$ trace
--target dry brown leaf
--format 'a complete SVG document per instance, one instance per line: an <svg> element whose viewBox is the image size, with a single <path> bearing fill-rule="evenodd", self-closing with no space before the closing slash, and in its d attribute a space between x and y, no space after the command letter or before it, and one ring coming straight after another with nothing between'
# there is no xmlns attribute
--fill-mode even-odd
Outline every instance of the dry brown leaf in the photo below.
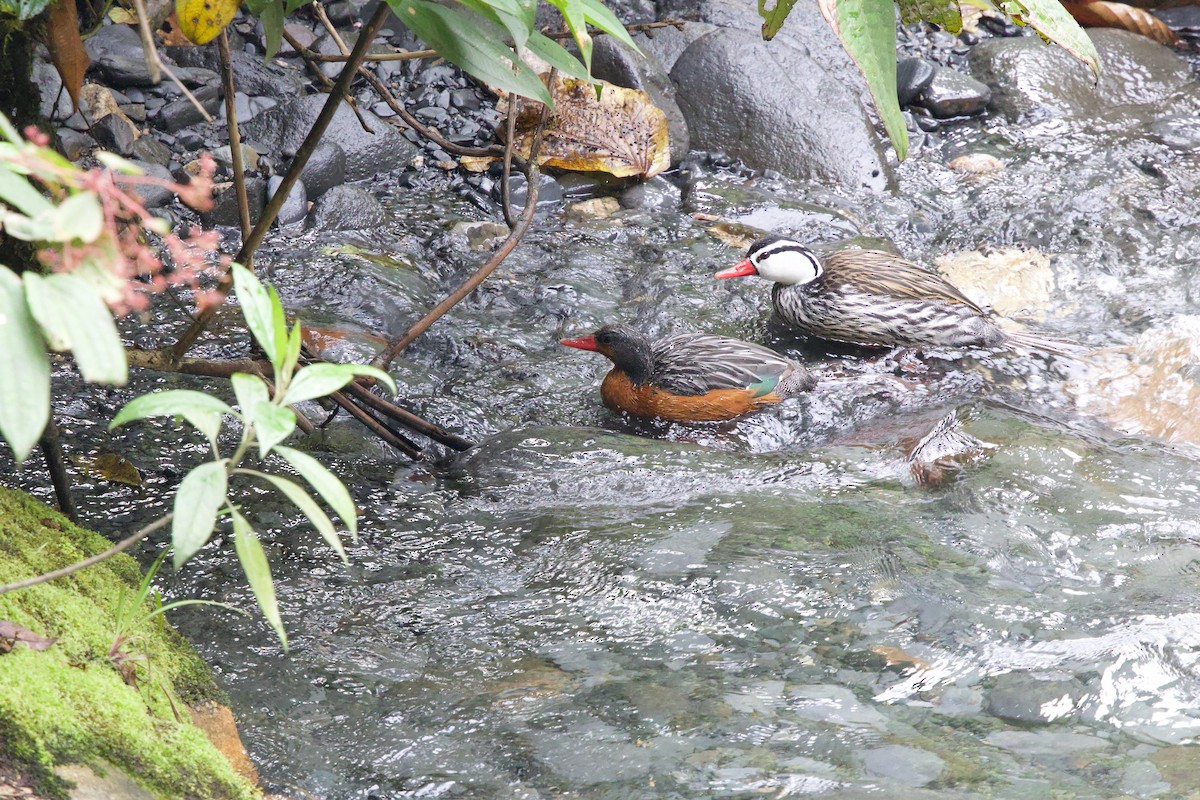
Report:
<svg viewBox="0 0 1200 800"><path fill-rule="evenodd" d="M44 651L53 645L57 640L40 636L19 625L8 621L0 620L0 650L7 653L16 642L24 644L34 651Z"/></svg>
<svg viewBox="0 0 1200 800"><path fill-rule="evenodd" d="M161 27L157 32L157 37L161 45L170 47L171 46L194 46L194 44L182 31L176 14L173 11L166 19Z"/></svg>
<svg viewBox="0 0 1200 800"><path fill-rule="evenodd" d="M128 9L117 6L113 6L108 13L109 18L113 24L137 25L137 15Z"/></svg>
<svg viewBox="0 0 1200 800"><path fill-rule="evenodd" d="M876 645L869 648L872 652L885 658L888 666L911 666L920 669L928 669L928 663L919 657L911 655L902 649L894 646L886 645Z"/></svg>
<svg viewBox="0 0 1200 800"><path fill-rule="evenodd" d="M1166 45L1178 45L1182 41L1164 22L1147 11L1123 3L1109 2L1105 0L1097 0L1093 2L1064 2L1064 6L1081 25L1093 27L1108 27L1122 29L1137 33Z"/></svg>
<svg viewBox="0 0 1200 800"><path fill-rule="evenodd" d="M486 172L492 163L500 160L494 156L460 156L459 163L461 167L470 172L477 173Z"/></svg>
<svg viewBox="0 0 1200 800"><path fill-rule="evenodd" d="M555 78L553 90L555 110L547 126L538 160L540 164L576 171L603 171L618 177L651 177L669 168L670 160L665 114L655 106L645 92L616 86L603 82L599 100L592 84L572 78ZM514 149L528 157L536 127L540 118L542 104L530 101L518 101Z"/></svg>
<svg viewBox="0 0 1200 800"><path fill-rule="evenodd" d="M55 0L49 9L45 43L52 61L62 80L64 86L76 109L78 109L79 92L90 60L84 48L80 34L76 6L74 0Z"/></svg>
<svg viewBox="0 0 1200 800"><path fill-rule="evenodd" d="M692 216L699 221L708 221L715 222L705 230L711 235L736 250L744 250L752 243L766 234L762 229L711 215L697 213Z"/></svg>

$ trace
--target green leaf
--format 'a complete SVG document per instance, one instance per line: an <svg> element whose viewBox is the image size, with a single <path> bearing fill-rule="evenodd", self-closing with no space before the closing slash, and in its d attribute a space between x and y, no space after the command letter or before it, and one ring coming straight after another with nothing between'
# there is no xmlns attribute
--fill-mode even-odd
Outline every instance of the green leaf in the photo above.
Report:
<svg viewBox="0 0 1200 800"><path fill-rule="evenodd" d="M282 370L283 365L286 360L289 346L286 318L279 295L274 286L268 286L268 291L271 303L272 321L272 335L277 355L272 361L278 379Z"/></svg>
<svg viewBox="0 0 1200 800"><path fill-rule="evenodd" d="M343 546L330 519L316 502L297 484L289 479L253 470L239 470L240 473L252 475L270 483L289 499L309 520L325 540L335 551L344 563L349 563Z"/></svg>
<svg viewBox="0 0 1200 800"><path fill-rule="evenodd" d="M235 549L249 584L264 615L278 636L286 653L288 647L286 633L283 626L268 562L260 541L247 520L235 509L231 507Z"/></svg>
<svg viewBox="0 0 1200 800"><path fill-rule="evenodd" d="M523 47L533 28L534 20L525 18L526 9L515 0L458 0L466 7L488 20L504 28L512 39L517 49Z"/></svg>
<svg viewBox="0 0 1200 800"><path fill-rule="evenodd" d="M586 66L562 47L559 43L535 31L531 35L526 43L527 49L563 73L571 77L590 82L593 80Z"/></svg>
<svg viewBox="0 0 1200 800"><path fill-rule="evenodd" d="M302 348L302 334L301 327L298 320L293 326L287 340L287 349L283 365L283 370L289 381L298 363Z"/></svg>
<svg viewBox="0 0 1200 800"><path fill-rule="evenodd" d="M582 59L590 74L590 68L593 46L592 38L587 31L587 22L585 10L580 0L547 0L558 9L572 34L581 53Z"/></svg>
<svg viewBox="0 0 1200 800"><path fill-rule="evenodd" d="M10 120L2 113L0 113L0 135L10 143L15 144L22 141L22 139Z"/></svg>
<svg viewBox="0 0 1200 800"><path fill-rule="evenodd" d="M50 212L53 208L53 204L39 192L34 187L26 178L11 171L4 165L0 164L0 200L15 209L28 216L32 217L45 212Z"/></svg>
<svg viewBox="0 0 1200 800"><path fill-rule="evenodd" d="M283 0L246 0L246 5L253 15L259 18L262 23L265 37L266 52L264 60L270 61L277 54L281 44L285 13ZM298 3L297 8L307 3ZM291 9L291 0L289 0L289 12Z"/></svg>
<svg viewBox="0 0 1200 800"><path fill-rule="evenodd" d="M504 90L552 104L549 92L532 69L519 60L513 50L487 32L485 19L476 14L455 8L442 6L429 0L387 0L401 21L442 57L484 82Z"/></svg>
<svg viewBox="0 0 1200 800"><path fill-rule="evenodd" d="M636 52L641 52L624 26L611 10L598 0L580 0L587 22L599 29L613 36Z"/></svg>
<svg viewBox="0 0 1200 800"><path fill-rule="evenodd" d="M98 150L94 152L94 156L103 166L116 172L128 175L140 175L144 174L144 170L136 164L110 151L104 150Z"/></svg>
<svg viewBox="0 0 1200 800"><path fill-rule="evenodd" d="M41 333L28 309L21 279L6 267L0 265L0 377L0 434L10 445L18 463L22 463L39 439L49 419L50 405L50 370Z"/></svg>
<svg viewBox="0 0 1200 800"><path fill-rule="evenodd" d="M30 310L40 326L51 348L58 351L71 350L84 379L90 382L123 385L127 382L127 367L124 348L109 309L89 284L74 274L64 273L43 276L28 271L24 276L27 302Z"/></svg>
<svg viewBox="0 0 1200 800"><path fill-rule="evenodd" d="M769 41L778 33L797 0L777 0L773 8L769 10L766 7L766 0L758 0L758 13L763 18L762 33L763 39ZM897 0L902 4L905 0Z"/></svg>
<svg viewBox="0 0 1200 800"><path fill-rule="evenodd" d="M962 21L961 12L957 0L896 0L900 11L901 21L906 24L917 22L923 20L938 25L952 33L957 34L962 30Z"/></svg>
<svg viewBox="0 0 1200 800"><path fill-rule="evenodd" d="M134 420L160 416L180 416L207 437L214 447L224 415L236 413L223 401L203 393L189 390L166 390L137 397L124 406L108 426L110 430Z"/></svg>
<svg viewBox="0 0 1200 800"><path fill-rule="evenodd" d="M1093 43L1084 30L1058 0L996 0L997 7L1019 24L1027 24L1044 38L1054 42L1085 63L1098 80L1101 67L1100 57Z"/></svg>
<svg viewBox="0 0 1200 800"><path fill-rule="evenodd" d="M264 285L245 267L236 263L231 266L234 277L235 291L248 327L254 337L273 365L280 364L286 343L275 341L275 314L272 302L273 298Z"/></svg>
<svg viewBox="0 0 1200 800"><path fill-rule="evenodd" d="M286 438L296 428L296 416L290 409L270 403L266 385L259 377L245 373L236 373L230 378L245 421L254 426L260 457L264 457L274 445Z"/></svg>
<svg viewBox="0 0 1200 800"><path fill-rule="evenodd" d="M304 452L283 446L277 446L274 451L288 462L312 487L338 515L347 527L353 538L357 539L357 510L349 492L342 481L317 460Z"/></svg>
<svg viewBox="0 0 1200 800"><path fill-rule="evenodd" d="M226 465L228 458L203 464L193 469L182 481L176 494L173 508L174 514L172 530L173 562L177 570L209 541L216 523L217 513L224 502L227 489Z"/></svg>
<svg viewBox="0 0 1200 800"><path fill-rule="evenodd" d="M22 21L30 19L39 14L51 4L51 0L0 0L0 13L17 18Z"/></svg>
<svg viewBox="0 0 1200 800"><path fill-rule="evenodd" d="M905 158L908 145L907 128L896 96L896 51L895 12L892 0L817 0L820 9L865 77L885 127L900 160Z"/></svg>
<svg viewBox="0 0 1200 800"><path fill-rule="evenodd" d="M283 401L283 405L289 405L303 401L325 396L339 390L359 375L374 377L390 387L394 395L396 391L394 382L390 375L377 368L365 365L318 363L301 369L296 374L288 388Z"/></svg>

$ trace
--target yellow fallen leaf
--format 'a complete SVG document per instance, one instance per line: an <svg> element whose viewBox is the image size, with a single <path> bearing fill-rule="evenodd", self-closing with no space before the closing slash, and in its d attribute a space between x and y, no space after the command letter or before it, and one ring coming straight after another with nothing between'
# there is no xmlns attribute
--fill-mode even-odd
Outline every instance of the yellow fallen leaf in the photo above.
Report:
<svg viewBox="0 0 1200 800"><path fill-rule="evenodd" d="M119 6L113 6L108 13L110 20L115 24L126 24L130 25L137 24L137 16L131 11Z"/></svg>
<svg viewBox="0 0 1200 800"><path fill-rule="evenodd" d="M666 115L655 106L646 93L601 82L602 90L598 99L594 84L570 78L556 78L552 90L555 103L554 112L547 125L538 160L539 164L575 171L602 171L616 176L649 178L667 169L670 164ZM538 102L518 99L514 148L524 156L528 157L542 107ZM497 128L502 134L506 127L502 124Z"/></svg>
<svg viewBox="0 0 1200 800"><path fill-rule="evenodd" d="M492 156L461 156L458 163L465 169L470 172L478 173L487 171L491 163L500 160L496 157Z"/></svg>
<svg viewBox="0 0 1200 800"><path fill-rule="evenodd" d="M181 31L189 40L198 45L205 44L214 39L233 18L239 6L239 0L176 0L175 11Z"/></svg>

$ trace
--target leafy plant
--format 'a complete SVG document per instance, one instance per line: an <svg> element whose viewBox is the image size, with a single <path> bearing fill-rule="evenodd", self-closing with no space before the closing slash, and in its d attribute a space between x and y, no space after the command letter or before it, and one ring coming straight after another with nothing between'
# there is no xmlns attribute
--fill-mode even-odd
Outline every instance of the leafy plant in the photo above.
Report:
<svg viewBox="0 0 1200 800"><path fill-rule="evenodd" d="M258 535L230 495L230 479L241 478L266 483L293 503L345 562L347 557L334 525L319 503L295 481L275 474L240 466L253 450L262 461L274 454L291 466L341 519L353 538L357 535L357 511L346 487L313 457L281 444L296 428L296 416L288 406L334 393L359 376L374 378L395 393L395 384L387 372L365 365L323 363L300 367L301 333L298 321L288 330L282 305L274 288L263 286L247 268L233 264L234 287L248 327L273 366L272 382L259 375L236 373L230 379L239 410L210 395L191 390L169 390L141 396L127 403L111 422L110 429L144 418L167 416L182 418L207 438L215 460L196 466L181 482L174 499L171 538L174 565L177 569L210 541L222 513L230 519L236 553L262 611L286 648L287 643L267 559ZM230 455L222 456L218 435L226 418L236 419L241 425L241 437Z"/></svg>
<svg viewBox="0 0 1200 800"><path fill-rule="evenodd" d="M50 274L27 270L19 274L0 264L0 386L0 436L8 442L21 463L42 434L49 417L50 372L47 349L72 353L85 381L123 386L127 378L126 356L112 313L146 307L146 292L161 290L170 282L195 284L196 277L216 258L216 232L196 233L183 237L172 232L166 222L150 215L135 192L139 185L165 186L198 209L208 204L214 165L209 159L206 170L187 186L143 175L138 167L113 154L98 152L105 167L84 172L48 147L45 135L31 128L23 140L6 117L0 114L0 229L5 235L39 245L38 257ZM163 264L143 239L146 231L159 235L172 255L174 268L169 279L163 275Z"/></svg>
<svg viewBox="0 0 1200 800"><path fill-rule="evenodd" d="M958 0L885 0L817 0L820 10L864 75L887 132L901 161L906 157L908 142L907 131L896 94L896 60L895 7L899 5L902 21L910 22L922 19L945 27L956 33L962 27ZM1021 25L1029 25L1046 40L1055 42L1086 64L1098 78L1100 67L1100 58L1091 40L1059 0L995 0L994 8ZM796 0L777 0L772 8L766 9L766 0L759 0L758 8L763 20L763 37L769 40L777 33Z"/></svg>

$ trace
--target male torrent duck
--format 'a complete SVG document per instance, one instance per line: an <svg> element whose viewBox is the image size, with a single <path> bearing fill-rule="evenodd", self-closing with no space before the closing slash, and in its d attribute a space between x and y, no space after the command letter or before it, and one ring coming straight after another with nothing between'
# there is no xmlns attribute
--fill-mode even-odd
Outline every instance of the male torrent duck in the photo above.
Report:
<svg viewBox="0 0 1200 800"><path fill-rule="evenodd" d="M627 325L607 325L588 336L561 340L561 344L578 349L599 352L615 364L602 382L601 397L607 408L636 415L680 422L726 421L755 409L811 389L817 381L802 365L767 348L740 340L712 334L678 334L651 342Z"/></svg>
<svg viewBox="0 0 1200 800"><path fill-rule="evenodd" d="M855 249L838 251L819 257L799 242L773 234L752 243L746 258L731 268L715 273L719 279L757 275L775 282L771 297L776 314L787 324L821 339L858 345L902 347L982 348L1023 347L1064 355L1078 353L1079 347L1028 333L1003 330L991 321L990 315L937 274L890 253Z"/></svg>

